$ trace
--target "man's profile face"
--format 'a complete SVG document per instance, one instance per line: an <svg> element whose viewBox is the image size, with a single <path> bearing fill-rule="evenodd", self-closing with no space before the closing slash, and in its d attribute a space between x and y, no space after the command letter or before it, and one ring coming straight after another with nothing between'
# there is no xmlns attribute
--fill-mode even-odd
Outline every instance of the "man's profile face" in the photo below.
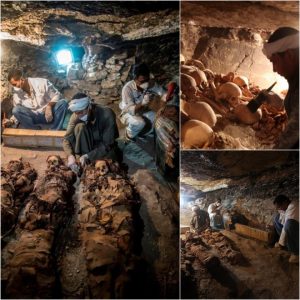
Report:
<svg viewBox="0 0 300 300"><path fill-rule="evenodd" d="M24 83L24 79L22 78L19 79L11 78L10 83L11 85L17 88L22 88Z"/></svg>
<svg viewBox="0 0 300 300"><path fill-rule="evenodd" d="M285 59L285 54L283 54L283 56L277 53L275 53L271 56L270 61L272 62L273 66L273 71L286 78L287 74Z"/></svg>

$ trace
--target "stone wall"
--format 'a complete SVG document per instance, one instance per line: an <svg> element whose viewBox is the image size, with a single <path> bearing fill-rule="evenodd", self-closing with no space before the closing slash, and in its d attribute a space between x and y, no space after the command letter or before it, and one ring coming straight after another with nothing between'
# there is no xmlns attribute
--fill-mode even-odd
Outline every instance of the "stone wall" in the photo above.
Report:
<svg viewBox="0 0 300 300"><path fill-rule="evenodd" d="M185 57L197 59L203 62L206 67L219 74L221 73L226 74L229 72L234 72L240 75L246 76L252 84L258 85L262 88L266 88L271 85L275 80L279 83L272 89L278 93L288 88L286 80L284 78L273 72L273 68L271 62L266 58L262 52L263 42L271 32L264 32L266 31L243 28L199 27L192 24L181 24L182 44L182 52Z"/></svg>
<svg viewBox="0 0 300 300"><path fill-rule="evenodd" d="M200 205L207 210L208 206L219 198L221 198L223 204L226 209L233 210L248 220L249 224L258 227L263 228L267 225L272 224L272 219L276 211L273 205L273 201L276 196L280 194L284 194L294 201L299 201L299 181L298 170L299 164L295 161L287 164L283 164L281 167L277 166L264 171L250 173L248 176L236 177L227 177L222 180L227 184L217 189L211 187L209 191L203 192L204 189L199 186L196 179L194 185L187 184L189 180L181 179L183 189L189 196L182 210L186 212L188 208L193 201L198 198L200 199ZM207 186L211 185L211 179L206 179L201 182L201 186L205 186L205 181L207 181ZM252 160L254 166L256 161Z"/></svg>
<svg viewBox="0 0 300 300"><path fill-rule="evenodd" d="M116 49L105 49L96 45L89 48L91 52L87 53L87 47L81 62L76 63L69 68L67 74L63 75L58 73L53 53L42 48L21 42L6 40L2 42L1 96L2 110L9 115L12 107L12 91L10 86L7 81L7 74L9 69L13 67L19 67L23 69L26 76L31 77L44 77L49 79L62 93L67 99L71 99L74 94L80 91L86 93L98 103L112 107L114 111L118 114L118 105L121 98L121 91L123 86L128 80L132 79L132 68L135 63L146 62L149 66L156 79L160 84L164 85L178 74L178 58L179 54L178 37L179 33L164 36L151 38L122 44ZM105 51L106 55L102 55Z"/></svg>

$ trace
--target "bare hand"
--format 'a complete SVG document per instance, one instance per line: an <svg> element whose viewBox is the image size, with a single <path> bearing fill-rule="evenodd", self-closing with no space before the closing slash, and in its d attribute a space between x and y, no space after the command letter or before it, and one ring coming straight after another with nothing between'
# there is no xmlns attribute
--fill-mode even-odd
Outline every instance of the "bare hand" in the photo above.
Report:
<svg viewBox="0 0 300 300"><path fill-rule="evenodd" d="M47 105L45 111L45 118L48 124L49 123L53 120L53 118L52 107L49 105Z"/></svg>
<svg viewBox="0 0 300 300"><path fill-rule="evenodd" d="M5 129L6 128L12 127L13 123L10 119L3 119L2 121L2 125Z"/></svg>

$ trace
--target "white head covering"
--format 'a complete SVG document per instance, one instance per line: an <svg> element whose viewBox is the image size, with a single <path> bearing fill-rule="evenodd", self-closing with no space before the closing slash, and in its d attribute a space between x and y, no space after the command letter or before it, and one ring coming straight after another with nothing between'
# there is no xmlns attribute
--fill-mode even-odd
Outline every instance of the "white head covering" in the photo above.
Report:
<svg viewBox="0 0 300 300"><path fill-rule="evenodd" d="M69 104L69 108L72 112L81 111L87 108L89 105L91 101L89 97L85 97L83 98L77 99L73 99Z"/></svg>
<svg viewBox="0 0 300 300"><path fill-rule="evenodd" d="M276 41L269 43L265 43L262 51L268 59L269 58L275 53L278 53L283 52L289 49L294 49L299 48L299 35L298 33L296 34L290 35Z"/></svg>

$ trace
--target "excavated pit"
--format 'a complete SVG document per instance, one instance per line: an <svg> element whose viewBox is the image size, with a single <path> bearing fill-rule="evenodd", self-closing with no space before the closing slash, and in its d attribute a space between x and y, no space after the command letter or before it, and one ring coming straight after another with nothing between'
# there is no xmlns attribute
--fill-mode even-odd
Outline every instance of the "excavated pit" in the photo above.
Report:
<svg viewBox="0 0 300 300"><path fill-rule="evenodd" d="M200 102L208 103L214 112L208 112L202 109L202 113L196 118L194 114L185 109L181 119L183 128L192 128L192 125L185 125L189 119L196 119L205 123L211 127L211 130L202 124L198 124L198 133L203 138L191 144L183 138L182 139L184 149L200 148L219 149L269 149L273 148L286 125L287 117L283 108L283 102L288 86L286 79L273 72L271 63L262 53L263 42L268 39L269 35L279 27L286 26L298 28L299 22L298 2L229 2L217 1L213 2L203 1L199 2L185 1L182 4L181 16L181 50L182 60L181 73L187 74L196 79L196 84L186 79L181 79L182 99L191 104L190 111L197 110L192 104ZM270 104L264 104L261 108L262 117L248 117L242 113L238 114L236 106L240 104L246 104L258 94L259 90L266 89L276 81L277 83L272 90L280 97ZM233 82L239 86L241 95L249 99L243 100L229 99L223 95L216 96L209 81L213 81L218 92L220 86L227 82ZM245 76L248 80L248 88L243 88L243 82L236 81L239 76ZM216 114L216 121L212 124L207 121L206 114ZM204 79L198 81L199 71L204 71ZM187 70L188 66L193 67L195 71ZM186 136L186 140L193 139Z"/></svg>
<svg viewBox="0 0 300 300"><path fill-rule="evenodd" d="M49 79L68 101L78 92L86 92L96 103L110 107L116 114L120 137L118 143L123 152L124 161L128 166L128 175L134 177L136 187L149 186L149 191L143 195L144 190L139 190L141 197L140 210L135 213L135 225L137 233L133 234L134 247L138 260L135 267L129 266L129 259L121 265L115 266L107 261L107 266L97 266L96 258L88 267L85 258L92 252L101 252L99 244L91 246L92 234L89 230L82 231L82 224L79 220L84 186L80 183L75 184L76 191L70 197L73 207L59 233L38 232L43 240L48 240L47 244L35 245L37 251L49 253L49 269L55 263L56 267L49 282L53 289L41 287L40 297L54 298L122 298L126 296L136 298L177 298L179 281L178 271L178 206L178 124L178 116L172 124L166 108L158 119L160 128L158 134L170 130L177 140L167 152L163 140L159 155L155 143L156 136L150 135L133 143L125 144L123 140L124 128L119 119L121 91L125 83L132 79L133 64L144 62L148 64L157 83L166 86L172 80L178 80L179 39L179 2L140 3L122 2L74 2L66 3L53 1L40 3L31 1L18 2L1 1L1 101L2 117L10 117L12 108L12 89L6 79L10 69L16 67L21 68L25 76L34 77L41 77ZM12 160L22 158L24 162L29 162L41 178L46 168L46 160L49 155L59 155L65 157L62 149L36 148L15 148L3 144L1 155L3 166ZM9 189L5 213L11 216L5 230L7 234L1 243L4 248L14 244L15 235L16 212L10 211L13 204L11 195L16 195L5 183L2 188ZM74 62L65 72L61 74L55 59L55 53L61 46L73 50ZM100 278L105 269L120 277L110 285L103 279L103 289L95 289L95 281L102 282ZM124 284L124 268L133 280L135 288L126 288L132 283ZM5 290L8 284L4 281L2 294L11 297L11 293ZM127 245L127 238L125 233L124 238L119 241L123 248ZM95 240L101 239L101 230L98 228ZM34 273L29 267L23 272ZM162 168L158 171L158 160ZM84 240L86 250L81 246ZM35 238L32 243L36 243L39 238ZM15 288L14 293L22 293ZM13 280L8 286L14 286ZM137 272L145 276L137 276ZM28 297L36 296L29 293ZM113 242L110 249L114 249ZM54 242L55 248L51 247Z"/></svg>
<svg viewBox="0 0 300 300"><path fill-rule="evenodd" d="M181 237L181 298L228 299L250 299L293 299L298 297L299 289L299 265L288 263L290 255L288 251L274 248L274 232L273 221L276 211L273 206L273 199L280 194L285 194L293 201L299 201L299 161L298 152L272 152L268 151L260 152L195 152L183 151L181 159L181 200L180 215ZM195 203L202 209L207 211L209 204L215 202L219 197L222 201L223 221L226 229L216 230L209 229L198 234L190 232L189 228L192 217L192 207ZM237 232L238 223L250 230L242 233ZM229 213L231 217L231 223L227 223Z"/></svg>

